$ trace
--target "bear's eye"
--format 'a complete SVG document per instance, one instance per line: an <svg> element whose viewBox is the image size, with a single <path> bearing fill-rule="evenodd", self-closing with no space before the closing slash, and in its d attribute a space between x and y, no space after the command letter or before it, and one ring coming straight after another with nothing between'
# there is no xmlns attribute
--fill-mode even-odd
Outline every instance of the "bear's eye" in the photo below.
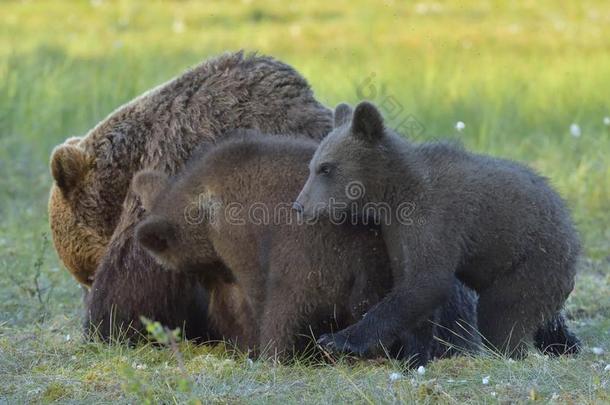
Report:
<svg viewBox="0 0 610 405"><path fill-rule="evenodd" d="M321 164L318 169L318 172L319 174L328 175L332 172L332 166L329 164L328 164L324 163L326 164Z"/></svg>

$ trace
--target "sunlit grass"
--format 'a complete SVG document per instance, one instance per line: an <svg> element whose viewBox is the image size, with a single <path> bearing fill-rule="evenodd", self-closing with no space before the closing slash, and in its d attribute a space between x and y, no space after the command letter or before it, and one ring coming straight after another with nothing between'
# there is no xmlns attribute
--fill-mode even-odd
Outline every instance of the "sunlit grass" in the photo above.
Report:
<svg viewBox="0 0 610 405"><path fill-rule="evenodd" d="M610 126L603 123L610 114L608 95L610 72L610 4L603 2L480 2L370 2L341 0L337 2L225 1L97 1L5 1L0 4L0 291L0 382L0 403L5 395L12 402L48 400L133 400L147 396L146 386L159 401L187 400L190 396L219 401L373 401L418 400L422 402L476 400L551 398L555 392L559 401L592 402L607 400L609 356L589 354L573 359L550 360L536 356L515 364L487 357L444 361L431 365L424 377L410 374L393 384L387 380L395 365L341 364L332 367L280 366L255 362L254 369L242 358L226 369L215 370L227 358L225 353L207 348L185 348L186 367L194 386L183 392L171 384L176 363L169 351L147 347L134 349L81 343L79 329L80 291L49 247L45 251L43 233L47 232L46 201L50 179L46 162L53 146L69 136L82 134L121 104L213 54L242 48L271 54L293 65L310 81L318 98L329 106L367 96L380 105L394 126L400 127L405 119L416 120L421 129L404 134L418 140L458 138L473 150L525 161L549 178L571 206L587 253L576 288L567 308L572 324L588 345L610 349L610 264ZM582 129L579 138L569 133L572 123ZM133 364L147 364L147 368L124 371ZM459 120L466 125L461 132L454 128ZM490 375L490 385L480 384L485 375Z"/></svg>

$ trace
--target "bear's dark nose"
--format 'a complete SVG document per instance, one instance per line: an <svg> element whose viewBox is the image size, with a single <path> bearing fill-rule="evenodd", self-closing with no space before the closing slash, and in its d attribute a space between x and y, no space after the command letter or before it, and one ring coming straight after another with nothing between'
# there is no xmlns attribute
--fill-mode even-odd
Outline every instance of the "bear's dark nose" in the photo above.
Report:
<svg viewBox="0 0 610 405"><path fill-rule="evenodd" d="M292 209L296 211L301 214L303 213L304 209L303 205L297 201L295 201L292 206Z"/></svg>

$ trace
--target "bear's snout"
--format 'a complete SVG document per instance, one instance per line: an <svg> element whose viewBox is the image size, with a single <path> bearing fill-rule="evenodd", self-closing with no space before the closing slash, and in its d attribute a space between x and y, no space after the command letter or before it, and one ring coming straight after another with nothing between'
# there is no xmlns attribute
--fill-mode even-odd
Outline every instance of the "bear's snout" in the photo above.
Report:
<svg viewBox="0 0 610 405"><path fill-rule="evenodd" d="M300 202L296 201L295 201L292 206L292 209L296 211L300 214L303 214L304 210L304 208L302 204Z"/></svg>

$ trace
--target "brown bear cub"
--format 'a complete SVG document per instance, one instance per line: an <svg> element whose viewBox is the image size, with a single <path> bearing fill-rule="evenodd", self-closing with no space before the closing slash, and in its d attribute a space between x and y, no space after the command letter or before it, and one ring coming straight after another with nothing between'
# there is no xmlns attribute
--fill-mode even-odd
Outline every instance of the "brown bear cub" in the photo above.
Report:
<svg viewBox="0 0 610 405"><path fill-rule="evenodd" d="M574 286L576 264L580 249L579 240L563 201L544 179L526 167L514 162L470 153L456 146L444 143L412 144L385 127L380 113L374 105L362 101L353 112L346 104L339 105L335 113L335 128L321 143L310 163L309 176L295 204L305 217L314 217L319 213L337 215L337 211L379 223L396 282L393 290L368 312L366 317L344 330L322 338L321 343L333 350L344 350L366 356L379 345L390 346L404 325L417 326L448 299L455 276L479 293L478 326L485 341L503 352L518 357L525 354L525 344L534 338L538 349L554 354L578 351L579 342L567 329L559 312ZM357 197L347 192L356 184L361 189Z"/></svg>
<svg viewBox="0 0 610 405"><path fill-rule="evenodd" d="M343 328L356 322L392 288L392 274L383 241L375 229L324 220L302 223L290 206L307 176L307 165L316 150L317 142L302 138L258 136L252 131L239 131L229 139L197 154L181 175L173 179L160 172L144 171L135 176L132 187L140 197L148 215L137 227L136 236L139 242L167 268L202 276L211 296L210 319L218 331L241 348L282 355L302 350L311 337ZM416 364L424 364L429 358L454 353L450 345L474 351L479 343L476 331L476 296L455 280L449 302L430 318L439 325L429 321L417 328L401 328L410 332L400 336L401 341L385 348L396 356L413 359ZM224 263L224 271L208 264ZM433 339L433 333L445 343Z"/></svg>

